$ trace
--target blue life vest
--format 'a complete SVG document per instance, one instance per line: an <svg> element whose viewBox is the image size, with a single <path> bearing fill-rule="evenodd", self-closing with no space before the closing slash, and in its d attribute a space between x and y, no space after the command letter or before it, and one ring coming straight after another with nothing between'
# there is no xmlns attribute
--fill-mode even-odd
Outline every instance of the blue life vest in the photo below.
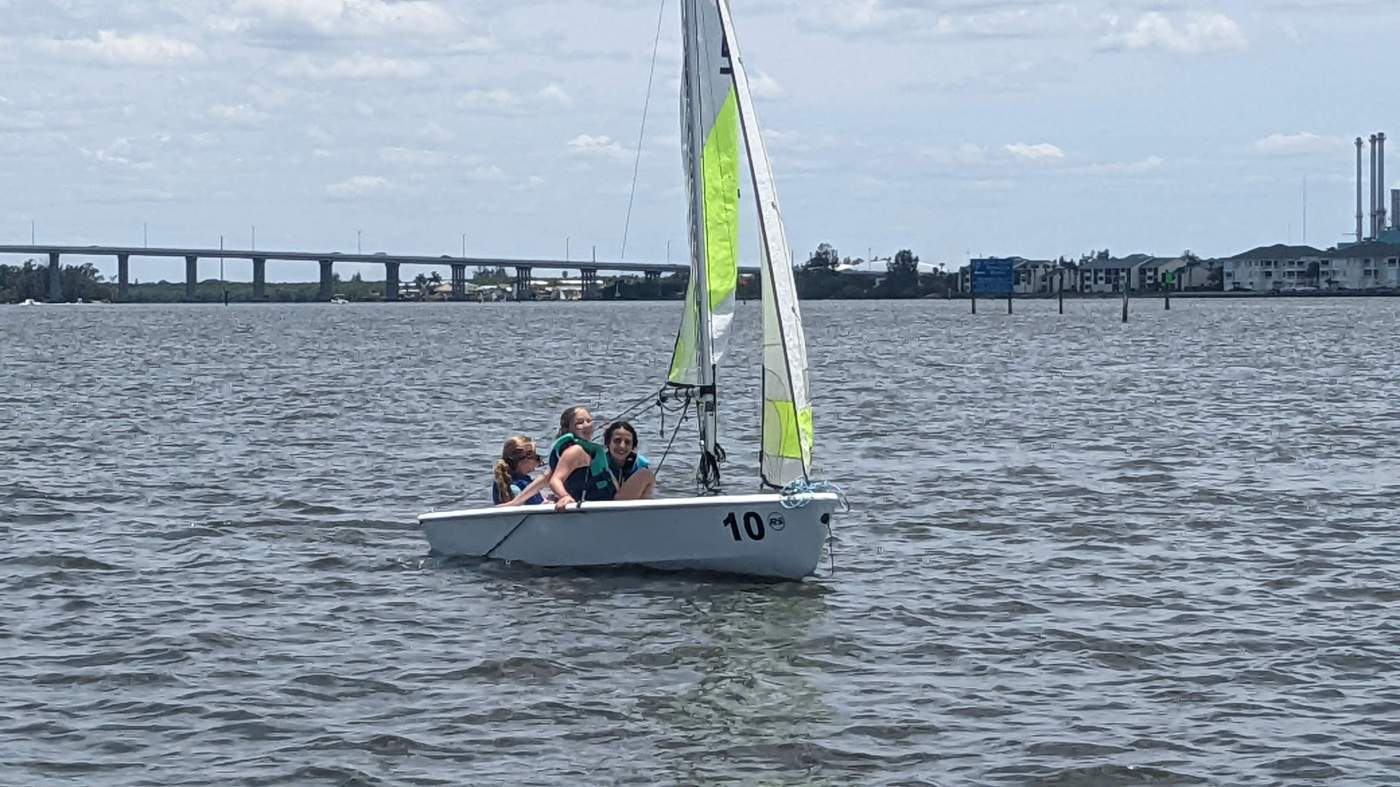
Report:
<svg viewBox="0 0 1400 787"><path fill-rule="evenodd" d="M511 486L514 498L518 498L533 480L529 475L515 474L512 478ZM503 502L498 484L493 480L491 485L492 499L493 504L499 504ZM537 505L545 502L543 494L538 492L529 499L523 502L527 505Z"/></svg>

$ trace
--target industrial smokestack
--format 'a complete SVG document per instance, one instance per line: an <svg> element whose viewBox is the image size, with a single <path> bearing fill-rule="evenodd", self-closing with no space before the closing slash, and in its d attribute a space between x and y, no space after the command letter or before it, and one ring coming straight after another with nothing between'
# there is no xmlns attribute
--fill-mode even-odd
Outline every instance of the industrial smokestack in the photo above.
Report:
<svg viewBox="0 0 1400 787"><path fill-rule="evenodd" d="M1356 230L1355 234L1356 242L1359 243L1363 241L1363 203L1362 199L1363 181L1363 139L1359 136L1355 139L1356 153Z"/></svg>
<svg viewBox="0 0 1400 787"><path fill-rule="evenodd" d="M1370 160L1369 181L1370 185L1369 194L1370 201L1369 214L1369 226L1368 239L1374 239L1376 235L1376 192L1377 138L1374 133L1370 138Z"/></svg>
<svg viewBox="0 0 1400 787"><path fill-rule="evenodd" d="M1400 189L1391 189L1391 229L1400 231Z"/></svg>
<svg viewBox="0 0 1400 787"><path fill-rule="evenodd" d="M1385 134L1383 132L1377 134L1378 142L1378 164L1376 184L1377 203L1377 238L1387 228L1386 218L1387 212L1385 200L1386 192L1385 167Z"/></svg>

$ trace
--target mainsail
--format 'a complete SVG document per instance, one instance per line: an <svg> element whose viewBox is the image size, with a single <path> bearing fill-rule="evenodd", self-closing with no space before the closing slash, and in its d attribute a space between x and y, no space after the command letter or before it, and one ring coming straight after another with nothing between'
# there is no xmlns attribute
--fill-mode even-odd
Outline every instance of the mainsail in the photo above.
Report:
<svg viewBox="0 0 1400 787"><path fill-rule="evenodd" d="M696 389L702 447L700 477L707 487L718 483L717 465L724 453L717 446L715 369L723 355L732 317L737 275L739 141L742 137L758 205L762 285L763 343L761 474L764 483L777 488L810 475L814 437L805 342L788 245L769 160L753 104L748 77L740 59L727 0L682 0L684 59L681 102L683 147L689 196L691 275L668 380L671 386Z"/></svg>
<svg viewBox="0 0 1400 787"><path fill-rule="evenodd" d="M759 227L761 236L763 344L761 475L764 483L776 487L809 477L814 440L806 346L789 250L768 154L753 104L748 78L739 52L727 0L714 0L727 44L742 132L759 210Z"/></svg>
<svg viewBox="0 0 1400 787"><path fill-rule="evenodd" d="M733 314L738 265L739 137L737 98L718 6L713 0L682 0L683 49L684 59L681 101L683 149L689 197L691 272L682 320L668 378L669 385L697 389L703 455L701 470L707 484L717 482L717 464L722 454L717 447L717 418L715 398L715 368L724 354Z"/></svg>
<svg viewBox="0 0 1400 787"><path fill-rule="evenodd" d="M739 139L737 100L717 6L712 0L682 0L684 56L683 88L681 97L683 152L689 196L689 220L692 270L686 300L686 308L672 360L669 382L675 385L700 386L713 384L713 367L722 360L732 319L738 267Z"/></svg>

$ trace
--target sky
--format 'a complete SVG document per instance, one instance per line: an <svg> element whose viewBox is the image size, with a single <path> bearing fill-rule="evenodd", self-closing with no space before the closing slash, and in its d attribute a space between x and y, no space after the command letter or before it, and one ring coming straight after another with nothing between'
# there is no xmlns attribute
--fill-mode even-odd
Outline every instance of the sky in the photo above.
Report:
<svg viewBox="0 0 1400 787"><path fill-rule="evenodd" d="M499 257L587 258L684 262L687 232L677 110L680 61L678 0L0 0L0 244L39 243L219 246L284 250L460 254ZM750 72L791 243L800 260L825 241L847 256L888 256L908 247L926 263L962 264L970 255L1075 256L1092 250L1220 256L1275 242L1335 245L1354 229L1354 137L1387 130L1400 141L1400 58L1391 54L1400 16L1395 0L1252 0L1248 2L935 0L731 0L743 60ZM183 279L181 261L133 260L133 277ZM315 279L315 263L277 263L269 279ZM758 258L751 221L741 237L746 263ZM229 265L229 279L251 279L247 262ZM92 260L112 276L114 260Z"/></svg>

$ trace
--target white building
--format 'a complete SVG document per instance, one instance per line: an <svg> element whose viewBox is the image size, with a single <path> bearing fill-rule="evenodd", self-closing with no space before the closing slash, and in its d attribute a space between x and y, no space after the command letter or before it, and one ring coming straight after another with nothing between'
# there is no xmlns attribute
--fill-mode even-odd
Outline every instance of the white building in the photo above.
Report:
<svg viewBox="0 0 1400 787"><path fill-rule="evenodd" d="M1016 294L1046 294L1058 292L1058 282L1057 263L1053 261L1012 258L1013 266L1013 289ZM1069 279L1066 275L1066 288L1069 288Z"/></svg>
<svg viewBox="0 0 1400 787"><path fill-rule="evenodd" d="M1321 289L1360 290L1400 287L1400 245L1368 242L1323 251L1312 247L1277 245L1257 248L1223 260L1224 290L1264 292Z"/></svg>
<svg viewBox="0 0 1400 787"><path fill-rule="evenodd" d="M1331 275L1332 261L1327 252L1308 246L1275 245L1256 248L1223 260L1223 290L1228 291L1244 291L1265 292L1304 286L1319 286L1318 281L1326 281ZM1314 281L1313 272L1318 273L1318 280Z"/></svg>
<svg viewBox="0 0 1400 787"><path fill-rule="evenodd" d="M1341 247L1336 250L1331 269L1334 286L1339 289L1357 289L1400 288L1400 245L1376 242Z"/></svg>
<svg viewBox="0 0 1400 787"><path fill-rule="evenodd" d="M1169 258L1152 257L1138 264L1134 278L1134 290L1156 291L1181 288L1180 274L1187 266L1190 260L1181 257ZM1169 287L1166 283L1168 276L1173 280Z"/></svg>
<svg viewBox="0 0 1400 787"><path fill-rule="evenodd" d="M1099 257L1081 262L1078 269L1078 291L1084 293L1120 293L1125 285L1130 290L1139 289L1140 275L1134 272L1143 264L1155 258L1143 254L1134 254L1124 258Z"/></svg>
<svg viewBox="0 0 1400 787"><path fill-rule="evenodd" d="M1220 289L1220 279L1218 275L1213 278L1212 273L1218 274L1222 267L1222 263L1218 260L1203 260L1195 259L1187 262L1175 275L1177 279L1178 289L1187 290Z"/></svg>

